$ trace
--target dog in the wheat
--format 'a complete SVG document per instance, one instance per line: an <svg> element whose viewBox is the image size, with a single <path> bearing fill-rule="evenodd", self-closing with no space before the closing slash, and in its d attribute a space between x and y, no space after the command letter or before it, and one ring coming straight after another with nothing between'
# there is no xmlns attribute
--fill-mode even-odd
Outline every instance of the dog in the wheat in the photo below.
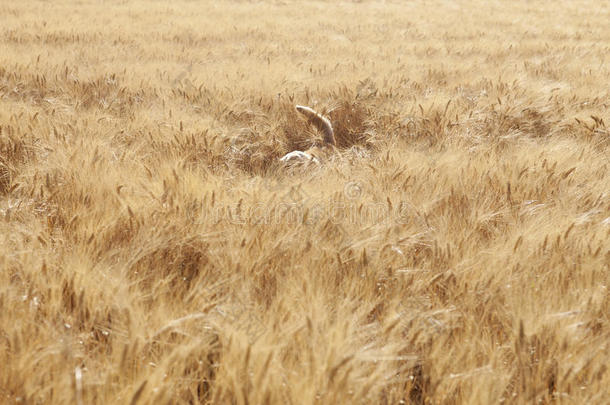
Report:
<svg viewBox="0 0 610 405"><path fill-rule="evenodd" d="M314 146L304 151L293 151L283 156L280 160L285 163L300 162L313 162L318 164L334 152L336 147L336 142L333 129L330 120L314 110L305 106L297 105L296 110L304 116L308 121L311 124L321 132L323 136L323 144Z"/></svg>

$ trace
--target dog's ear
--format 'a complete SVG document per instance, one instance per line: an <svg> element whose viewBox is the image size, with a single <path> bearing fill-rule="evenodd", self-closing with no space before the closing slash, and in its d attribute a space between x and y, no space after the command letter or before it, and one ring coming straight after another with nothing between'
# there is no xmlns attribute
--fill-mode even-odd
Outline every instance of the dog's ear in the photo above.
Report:
<svg viewBox="0 0 610 405"><path fill-rule="evenodd" d="M314 110L310 108L305 106L297 105L296 108L297 111L305 116L308 120L311 123L322 132L324 136L323 138L325 143L335 146L336 144L334 133L331 122L325 117L318 113Z"/></svg>

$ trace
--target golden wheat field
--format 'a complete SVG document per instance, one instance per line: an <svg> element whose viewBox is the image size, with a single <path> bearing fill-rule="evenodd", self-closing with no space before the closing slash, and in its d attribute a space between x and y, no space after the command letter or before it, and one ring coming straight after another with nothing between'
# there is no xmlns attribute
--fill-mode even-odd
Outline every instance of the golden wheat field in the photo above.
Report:
<svg viewBox="0 0 610 405"><path fill-rule="evenodd" d="M30 0L0 3L0 404L606 404L610 395L610 46L610 3L589 1L268 1ZM309 106L331 120L337 145L319 162L280 162L282 155L319 145L323 135L297 112L295 105Z"/></svg>

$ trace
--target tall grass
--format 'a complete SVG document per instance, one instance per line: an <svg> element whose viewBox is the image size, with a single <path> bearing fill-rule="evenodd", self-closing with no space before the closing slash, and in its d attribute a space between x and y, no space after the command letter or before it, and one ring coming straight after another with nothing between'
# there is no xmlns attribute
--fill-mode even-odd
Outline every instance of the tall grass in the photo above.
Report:
<svg viewBox="0 0 610 405"><path fill-rule="evenodd" d="M149 2L144 0L63 2L27 1L0 5L0 393L1 403L215 403L252 404L605 403L610 394L610 295L610 176L608 6L583 0L566 2L426 1L398 2ZM337 150L321 165L286 167L278 159L291 150L306 150L323 137L295 112L295 104L309 105L332 121Z"/></svg>

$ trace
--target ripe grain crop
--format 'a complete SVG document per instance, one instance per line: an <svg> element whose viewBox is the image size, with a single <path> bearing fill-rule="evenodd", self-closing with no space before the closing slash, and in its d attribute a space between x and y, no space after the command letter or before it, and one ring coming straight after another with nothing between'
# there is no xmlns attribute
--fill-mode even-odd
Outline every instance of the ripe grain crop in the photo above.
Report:
<svg viewBox="0 0 610 405"><path fill-rule="evenodd" d="M0 3L0 403L151 404L375 404L608 403L610 382L610 132L610 4L590 1L265 1L26 1ZM295 105L309 106L331 120L336 149L322 164L285 166L280 157L323 142L323 134L298 115Z"/></svg>

